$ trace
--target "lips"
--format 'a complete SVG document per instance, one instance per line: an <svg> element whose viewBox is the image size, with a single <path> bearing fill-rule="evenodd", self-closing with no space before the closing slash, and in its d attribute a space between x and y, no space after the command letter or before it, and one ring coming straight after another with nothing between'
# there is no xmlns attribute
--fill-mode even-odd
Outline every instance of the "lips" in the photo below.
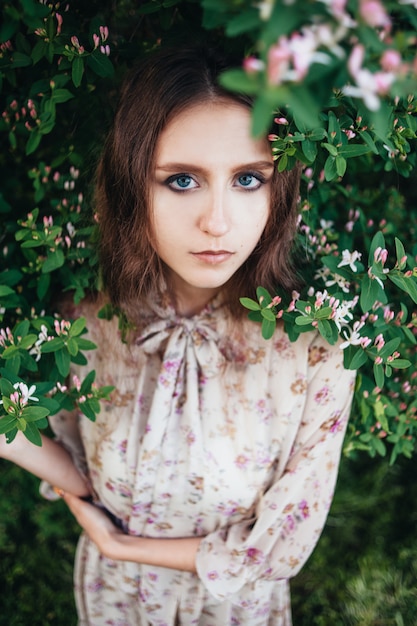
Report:
<svg viewBox="0 0 417 626"><path fill-rule="evenodd" d="M198 252L193 252L191 253L193 257L205 263L211 264L213 265L222 263L226 261L231 258L234 253L226 250L206 250Z"/></svg>

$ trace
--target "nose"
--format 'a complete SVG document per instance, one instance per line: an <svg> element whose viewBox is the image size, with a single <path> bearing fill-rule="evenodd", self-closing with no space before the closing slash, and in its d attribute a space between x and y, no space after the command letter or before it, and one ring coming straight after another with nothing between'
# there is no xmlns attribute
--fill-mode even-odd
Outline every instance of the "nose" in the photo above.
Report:
<svg viewBox="0 0 417 626"><path fill-rule="evenodd" d="M230 218L228 208L227 195L227 191L223 190L218 190L207 194L204 207L203 207L200 215L199 226L202 231L214 237L219 237L223 236L228 232L230 225Z"/></svg>

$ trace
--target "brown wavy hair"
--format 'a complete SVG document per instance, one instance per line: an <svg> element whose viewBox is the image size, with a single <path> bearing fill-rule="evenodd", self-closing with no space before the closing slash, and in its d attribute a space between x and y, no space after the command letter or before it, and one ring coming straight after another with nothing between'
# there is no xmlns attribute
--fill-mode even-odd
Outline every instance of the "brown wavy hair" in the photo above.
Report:
<svg viewBox="0 0 417 626"><path fill-rule="evenodd" d="M148 55L129 75L123 84L113 126L107 138L98 167L95 194L95 204L99 222L99 252L104 285L112 303L123 310L132 319L139 300L157 288L164 273L164 267L155 250L152 228L152 209L150 199L150 189L154 174L156 146L162 131L174 117L192 105L222 100L232 101L251 109L253 101L247 94L227 92L218 82L219 74L230 66L218 53L206 48L193 46L178 49L162 48ZM261 285L271 291L279 286L287 290L295 289L297 281L291 261L291 251L297 223L300 169L296 168L279 174L276 168L272 178L270 215L257 247L228 283L226 291L228 304L233 315L238 318L244 311L238 300L242 295L254 297L256 286Z"/></svg>

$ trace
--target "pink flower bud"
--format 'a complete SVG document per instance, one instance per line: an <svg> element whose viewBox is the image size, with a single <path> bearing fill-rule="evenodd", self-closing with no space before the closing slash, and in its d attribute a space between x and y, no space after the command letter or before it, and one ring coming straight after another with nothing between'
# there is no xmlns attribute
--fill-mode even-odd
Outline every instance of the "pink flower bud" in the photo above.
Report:
<svg viewBox="0 0 417 626"><path fill-rule="evenodd" d="M264 67L264 63L259 59L253 56L249 56L251 57L246 57L243 61L243 68L247 73L252 74L250 73L255 73L262 70Z"/></svg>
<svg viewBox="0 0 417 626"><path fill-rule="evenodd" d="M102 41L104 42L107 40L109 33L108 27L106 26L100 26L99 29Z"/></svg>
<svg viewBox="0 0 417 626"><path fill-rule="evenodd" d="M385 29L389 29L391 25L391 20L380 0L360 0L359 9L360 16L369 26L376 27L381 27Z"/></svg>
<svg viewBox="0 0 417 626"><path fill-rule="evenodd" d="M289 124L288 120L284 117L282 117L276 118L278 117L274 118L274 123L276 123L278 125L287 125Z"/></svg>
<svg viewBox="0 0 417 626"><path fill-rule="evenodd" d="M56 33L58 36L61 32L61 31L63 20L62 16L58 13L56 13L55 16L57 20L57 29Z"/></svg>
<svg viewBox="0 0 417 626"><path fill-rule="evenodd" d="M381 66L384 71L389 72L394 71L400 68L402 61L401 55L398 50L390 49L383 52L380 62Z"/></svg>

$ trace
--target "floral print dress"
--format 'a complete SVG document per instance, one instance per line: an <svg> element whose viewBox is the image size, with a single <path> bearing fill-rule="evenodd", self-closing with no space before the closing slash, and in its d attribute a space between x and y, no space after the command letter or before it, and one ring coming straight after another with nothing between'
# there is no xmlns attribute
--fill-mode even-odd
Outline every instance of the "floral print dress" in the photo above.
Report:
<svg viewBox="0 0 417 626"><path fill-rule="evenodd" d="M197 556L197 574L104 558L84 534L79 541L75 571L75 593L80 626L290 626L291 620L288 580L302 568L321 534L332 499L343 438L352 399L354 373L343 368L343 351L325 343L317 333L304 333L292 344L280 326L271 340L263 341L258 324L245 320L239 323L232 321L218 297L199 314L188 319L177 316L166 295L144 305L137 333L129 345L121 341L116 321L97 320L94 307L86 304L80 312L87 317L90 337L99 347L89 355L88 370L95 369L97 385L115 385L111 402L105 402L95 424L82 415L62 414L53 419L53 430L91 481L97 499L129 535L165 538L203 536ZM83 367L74 371L82 377Z"/></svg>

